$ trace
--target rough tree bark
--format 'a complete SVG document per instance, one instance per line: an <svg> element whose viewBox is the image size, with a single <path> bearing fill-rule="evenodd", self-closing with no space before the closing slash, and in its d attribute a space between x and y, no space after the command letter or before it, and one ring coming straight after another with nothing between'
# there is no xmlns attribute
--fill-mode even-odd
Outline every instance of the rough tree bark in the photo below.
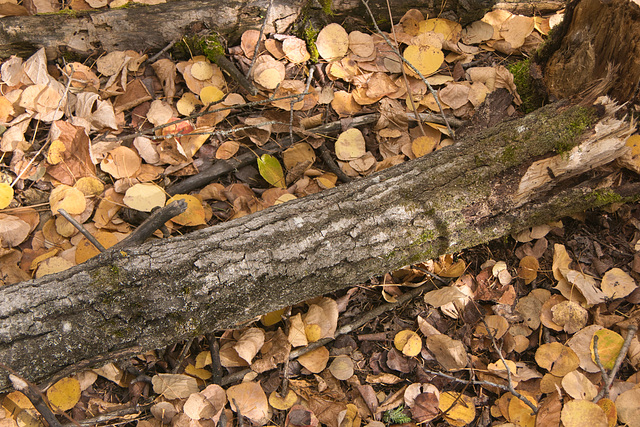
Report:
<svg viewBox="0 0 640 427"><path fill-rule="evenodd" d="M617 200L625 200L638 194L639 183L614 186L608 169L601 167L625 154L624 137L630 133L629 125L610 116L598 117L600 109L555 104L546 107L523 118L503 124L424 157L343 186L180 237L152 242L127 251L111 251L62 273L0 288L0 362L36 382L84 366L164 346L183 338L234 325L274 309L367 280L371 276L411 263L466 248L547 220ZM9 387L5 376L1 376L0 391ZM557 154L558 148L578 145L570 151Z"/></svg>

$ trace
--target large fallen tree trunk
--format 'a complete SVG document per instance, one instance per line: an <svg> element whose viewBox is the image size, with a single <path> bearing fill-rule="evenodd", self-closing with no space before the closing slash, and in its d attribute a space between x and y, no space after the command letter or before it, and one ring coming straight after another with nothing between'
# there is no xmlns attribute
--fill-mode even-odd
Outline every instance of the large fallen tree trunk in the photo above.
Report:
<svg viewBox="0 0 640 427"><path fill-rule="evenodd" d="M551 219L615 201L637 198L639 183L609 179L610 171L602 167L628 152L623 140L630 132L629 125L612 117L610 112L602 116L603 108L571 107L555 103L520 119L505 123L426 156L345 185L226 223L179 237L156 241L125 251L111 251L62 273L0 288L0 361L34 382L78 368L164 346L179 339L238 324L266 312L367 280L371 276L417 261L456 251ZM0 379L0 392L10 387L4 375Z"/></svg>

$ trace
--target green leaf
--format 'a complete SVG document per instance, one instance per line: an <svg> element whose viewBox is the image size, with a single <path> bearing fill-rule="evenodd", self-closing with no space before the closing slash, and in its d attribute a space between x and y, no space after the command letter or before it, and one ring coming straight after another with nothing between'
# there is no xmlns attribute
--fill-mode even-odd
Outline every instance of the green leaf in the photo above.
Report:
<svg viewBox="0 0 640 427"><path fill-rule="evenodd" d="M285 183L284 177L283 170L279 162L276 158L268 154L264 154L257 159L258 163L258 168L261 176L270 184L276 187L286 188Z"/></svg>

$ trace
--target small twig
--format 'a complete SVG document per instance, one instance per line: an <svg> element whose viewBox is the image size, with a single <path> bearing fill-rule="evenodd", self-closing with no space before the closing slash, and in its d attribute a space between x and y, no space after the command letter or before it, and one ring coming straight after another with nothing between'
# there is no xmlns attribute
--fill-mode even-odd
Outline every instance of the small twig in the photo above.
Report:
<svg viewBox="0 0 640 427"><path fill-rule="evenodd" d="M186 210L187 206L186 202L181 199L171 203L163 208L156 210L139 226L126 238L114 245L109 249L118 250L128 247L136 246L142 243L169 220L180 214Z"/></svg>
<svg viewBox="0 0 640 427"><path fill-rule="evenodd" d="M411 289L404 294L398 297L396 302L385 303L366 313L361 317L355 320L351 323L343 326L337 329L333 337L321 339L306 346L293 351L289 354L289 359L292 360L315 349L325 345L340 336L350 333L386 312L392 310L416 297L425 291L434 289L432 283L428 282L416 288ZM226 385L242 379L250 370L246 369L226 376L222 379L222 385Z"/></svg>
<svg viewBox="0 0 640 427"><path fill-rule="evenodd" d="M627 334L623 345L612 369L609 373L605 384L593 401L598 402L608 391L611 386L624 359L628 351L634 336L637 332L638 328L638 324L630 324L627 329ZM597 352L594 353L597 355Z"/></svg>
<svg viewBox="0 0 640 427"><path fill-rule="evenodd" d="M519 399L532 409L534 415L538 413L538 408L524 396L515 390L513 386L512 379L512 374L510 369L506 362L505 358L502 354L502 350L497 345L493 331L489 327L484 318L481 319L491 339L493 347L498 354L506 370L507 374L507 382L508 380L507 390L513 395Z"/></svg>
<svg viewBox="0 0 640 427"><path fill-rule="evenodd" d="M508 387L503 385L487 381L479 380L467 380L458 378L438 371L432 371L425 368L422 368L423 371L427 373L445 378L449 380L463 384L477 385L481 386L490 387L495 387L500 389L504 391L510 391Z"/></svg>
<svg viewBox="0 0 640 427"><path fill-rule="evenodd" d="M112 422L114 419L124 417L124 416L133 414L140 413L149 409L156 403L154 402L142 405L135 405L130 407L124 408L101 414L97 416L79 421L75 424L68 423L61 426L64 427L71 427L75 425L79 425L85 427L95 426L101 423ZM127 422L131 422L134 420L128 419Z"/></svg>
<svg viewBox="0 0 640 427"><path fill-rule="evenodd" d="M58 209L58 213L62 216L68 221L82 234L87 238L87 240L95 246L95 248L102 252L106 251L106 249L89 231L84 228L84 226L77 221L69 214L63 209Z"/></svg>
<svg viewBox="0 0 640 427"><path fill-rule="evenodd" d="M267 22L269 17L272 6L273 0L270 0L267 8L265 14L264 19L260 28L258 40L254 49L253 56L252 60L246 74L247 80L251 74L257 58L259 51L259 49Z"/></svg>
<svg viewBox="0 0 640 427"><path fill-rule="evenodd" d="M176 361L176 365L174 367L172 371L173 374L177 374L181 367L181 366L187 355L190 349L192 344L193 344L194 339L193 337L188 339L188 340L183 347Z"/></svg>
<svg viewBox="0 0 640 427"><path fill-rule="evenodd" d="M412 64L404 58L402 54L398 51L388 38L380 29L377 24L376 20L368 4L368 0L361 0L368 12L375 28L380 36L381 36L402 62L412 69L423 81L433 96L443 118L445 122L450 135L453 139L454 133L445 115L442 107L439 101L437 94L424 75Z"/></svg>
<svg viewBox="0 0 640 427"><path fill-rule="evenodd" d="M209 343L209 347L212 361L211 366L211 370L212 376L211 380L213 384L220 385L222 380L222 368L220 359L219 348L220 350L219 344L214 334L207 334L207 339Z"/></svg>
<svg viewBox="0 0 640 427"><path fill-rule="evenodd" d="M593 336L594 346L594 354L595 362L599 369L601 373L602 379L605 385L609 382L609 376L606 371L601 361L599 354L599 347L598 349L599 337L596 335ZM603 397L609 398L609 392L606 386L602 388L604 392Z"/></svg>
<svg viewBox="0 0 640 427"><path fill-rule="evenodd" d="M30 384L24 379L13 373L8 376L15 389L21 392L29 399L36 409L43 417L50 427L63 427L57 419L54 414L44 401L42 394L36 387Z"/></svg>
<svg viewBox="0 0 640 427"><path fill-rule="evenodd" d="M340 180L345 183L352 181L352 178L345 174L332 158L331 153L324 143L318 147L321 157L325 164L330 170L332 172L337 175Z"/></svg>
<svg viewBox="0 0 640 427"><path fill-rule="evenodd" d="M157 53L147 60L149 63L153 63L157 60L166 52L172 48L180 39L181 38L177 38L170 42L170 43Z"/></svg>
<svg viewBox="0 0 640 427"><path fill-rule="evenodd" d="M222 69L228 73L234 80L250 94L254 96L258 94L258 90L238 69L232 62L223 55L216 55L213 59L216 64Z"/></svg>

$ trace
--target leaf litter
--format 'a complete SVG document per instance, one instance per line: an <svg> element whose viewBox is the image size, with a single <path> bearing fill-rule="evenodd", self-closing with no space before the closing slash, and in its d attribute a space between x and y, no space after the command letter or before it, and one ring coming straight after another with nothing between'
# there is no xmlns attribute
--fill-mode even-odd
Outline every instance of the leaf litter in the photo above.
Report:
<svg viewBox="0 0 640 427"><path fill-rule="evenodd" d="M465 28L444 18L427 19L415 9L403 16L394 33L384 35L401 46L402 63L381 35L347 30L335 23L321 29L314 44L326 68L307 68L311 56L306 42L294 36L273 34L269 39L250 29L229 52L245 70L257 51L249 76L258 94L244 95L218 65L201 55L178 62L166 56L148 65L147 56L133 51L110 52L96 60L94 69L77 62L49 68L43 49L26 60L12 56L1 65L0 123L3 170L0 175L0 232L3 285L61 271L100 253L60 212L64 210L107 248L128 236L135 226L122 218L125 209L146 213L180 199L188 208L168 223L169 232L184 232L252 213L427 154L453 143L448 123L439 115L441 105L451 123L469 118L491 92L501 89L511 94L513 115L521 101L510 70L491 61L489 52L525 56L537 48L556 18L527 17L496 9ZM567 425L637 423L640 345L636 336L640 250L638 207L616 206L610 214L592 212L620 233L598 234L585 222L553 223L515 233L509 246L499 242L418 264L370 280L370 288L355 288L267 314L256 324L137 356L124 369L115 363L64 378L45 391L52 410L65 411L78 421L106 414L137 426L183 425L206 426L241 418L255 425L346 426L439 422L462 426L483 420L520 425ZM210 162L230 160L294 133L303 141L258 156L234 176L177 194L170 189L177 180L200 173ZM17 391L2 396L1 421L7 425L43 425L36 410L25 396ZM345 129L332 136L312 130L329 119L345 118L380 111L372 130ZM637 136L631 136L623 166L640 171ZM389 308L372 319L365 318L372 303ZM337 160L318 162L321 147L329 147ZM408 125L416 113L421 114L420 126ZM253 105L262 108L236 115ZM426 290L423 300L410 297Z"/></svg>

